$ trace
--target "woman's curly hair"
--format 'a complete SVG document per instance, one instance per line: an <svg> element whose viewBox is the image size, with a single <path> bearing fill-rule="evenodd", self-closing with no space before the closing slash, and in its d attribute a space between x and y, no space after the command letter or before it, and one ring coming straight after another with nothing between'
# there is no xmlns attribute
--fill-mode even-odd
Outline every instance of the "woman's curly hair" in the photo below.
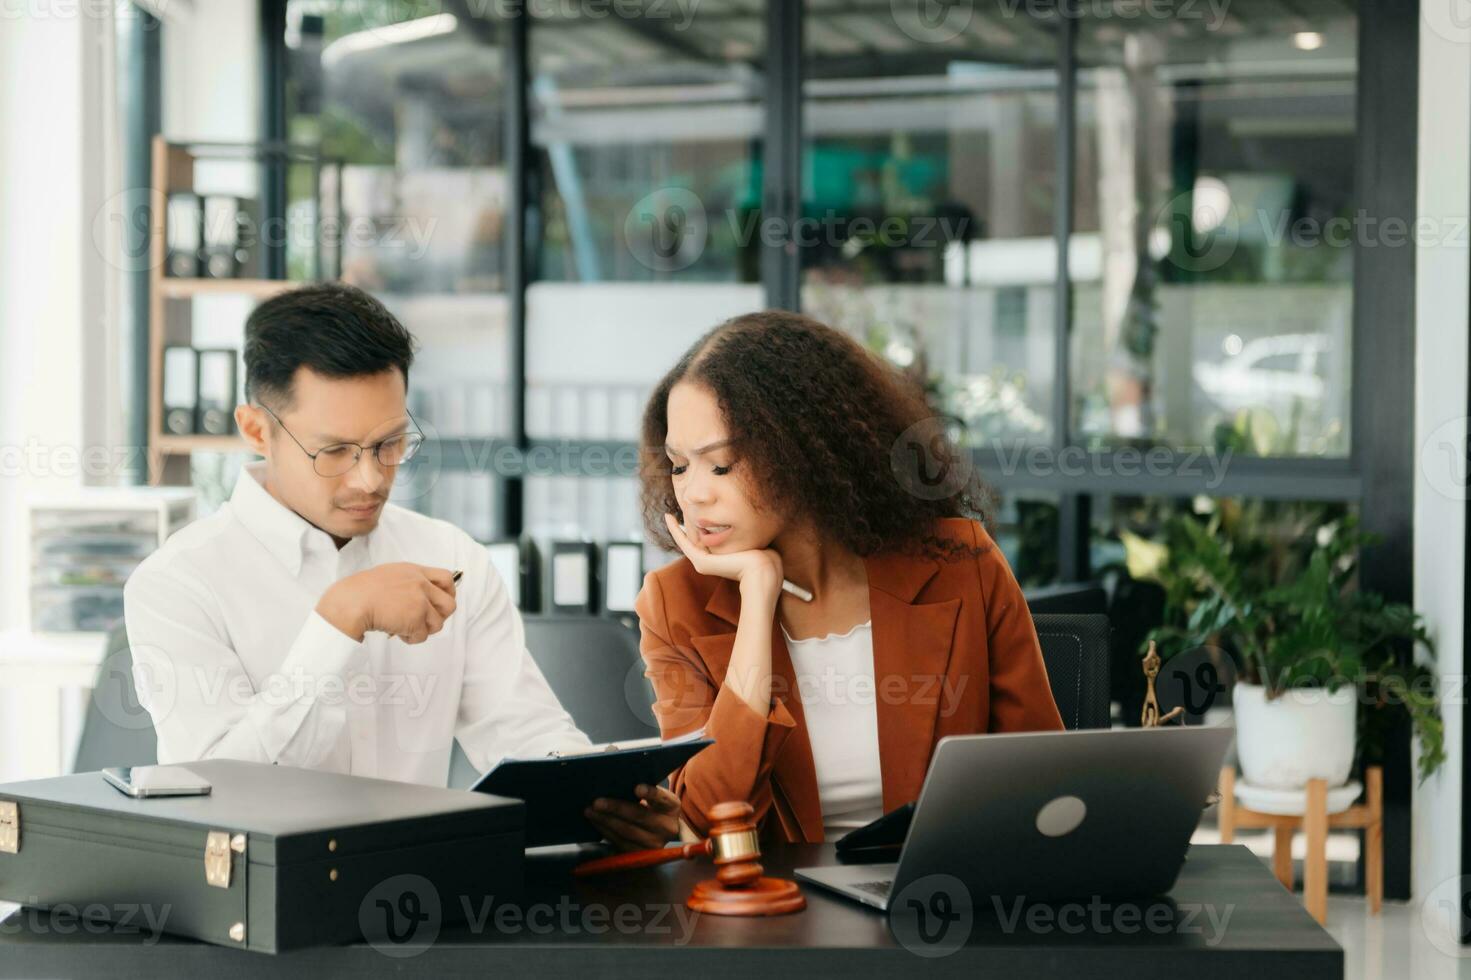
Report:
<svg viewBox="0 0 1471 980"><path fill-rule="evenodd" d="M848 336L809 317L771 309L730 319L704 335L654 388L643 417L640 471L643 518L652 539L668 551L676 549L662 518L668 512L683 520L672 485L671 464L665 452L668 398L674 385L686 380L712 391L721 409L741 475L759 505L789 520L809 520L823 537L837 540L861 557L894 551L955 560L978 550L937 534L939 519L950 517L990 518L993 496L955 445L917 386Z"/></svg>

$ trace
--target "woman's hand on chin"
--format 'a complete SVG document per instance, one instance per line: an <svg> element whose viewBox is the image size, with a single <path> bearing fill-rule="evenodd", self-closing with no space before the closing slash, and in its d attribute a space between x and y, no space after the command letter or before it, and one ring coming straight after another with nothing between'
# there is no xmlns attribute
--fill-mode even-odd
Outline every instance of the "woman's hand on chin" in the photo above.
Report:
<svg viewBox="0 0 1471 980"><path fill-rule="evenodd" d="M713 553L693 540L671 514L666 513L665 519L671 535L676 544L700 574L716 576L733 580L740 584L743 594L757 594L775 597L780 591L783 578L782 557L772 549L756 549L726 553Z"/></svg>

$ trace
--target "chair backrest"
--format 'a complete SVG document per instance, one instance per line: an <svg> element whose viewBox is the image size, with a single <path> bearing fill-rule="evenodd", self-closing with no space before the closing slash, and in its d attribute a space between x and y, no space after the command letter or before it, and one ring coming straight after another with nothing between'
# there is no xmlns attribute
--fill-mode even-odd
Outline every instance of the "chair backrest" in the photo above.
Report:
<svg viewBox="0 0 1471 980"><path fill-rule="evenodd" d="M595 743L658 736L660 731L652 710L654 691L644 672L638 628L611 617L579 615L526 615L525 622L527 647L551 688L575 722Z"/></svg>
<svg viewBox="0 0 1471 980"><path fill-rule="evenodd" d="M637 629L611 617L579 615L540 615L524 614L527 648L556 696L580 729L595 742L651 737L661 734L652 711L654 692L644 673ZM453 750L448 785L458 788L470 785L478 775L456 742Z"/></svg>
<svg viewBox="0 0 1471 980"><path fill-rule="evenodd" d="M1110 625L1108 616L1092 614L1040 614L1033 617L1054 697L1065 726L1068 730L1106 728L1110 727L1110 646Z"/></svg>
<svg viewBox="0 0 1471 980"><path fill-rule="evenodd" d="M1040 614L1107 614L1108 592L1096 582L1071 582L1024 589L1024 595L1028 607L1034 616Z"/></svg>
<svg viewBox="0 0 1471 980"><path fill-rule="evenodd" d="M157 741L151 718L137 697L132 670L133 665L125 627L120 624L107 635L104 657L99 667L87 708L73 768L73 772L89 772L112 766L136 766L151 765L157 763Z"/></svg>

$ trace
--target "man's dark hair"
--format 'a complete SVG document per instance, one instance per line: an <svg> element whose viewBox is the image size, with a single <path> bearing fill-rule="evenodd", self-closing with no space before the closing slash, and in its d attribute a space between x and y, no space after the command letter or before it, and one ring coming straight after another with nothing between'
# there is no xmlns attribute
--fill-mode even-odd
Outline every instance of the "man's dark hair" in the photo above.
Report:
<svg viewBox="0 0 1471 980"><path fill-rule="evenodd" d="M297 369L304 366L321 375L338 379L373 375L397 367L407 383L416 345L413 337L383 304L361 289L340 283L321 283L295 289L272 298L256 307L245 324L246 399L262 402L277 410L289 408L293 400L292 383Z"/></svg>

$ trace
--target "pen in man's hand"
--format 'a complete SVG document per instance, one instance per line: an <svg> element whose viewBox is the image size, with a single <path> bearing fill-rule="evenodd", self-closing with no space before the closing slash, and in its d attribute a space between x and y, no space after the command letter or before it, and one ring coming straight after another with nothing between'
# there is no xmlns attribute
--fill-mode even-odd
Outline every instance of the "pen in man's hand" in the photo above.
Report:
<svg viewBox="0 0 1471 980"><path fill-rule="evenodd" d="M463 574L463 570L458 570L453 573L452 579L452 583L457 584L460 580Z"/></svg>

